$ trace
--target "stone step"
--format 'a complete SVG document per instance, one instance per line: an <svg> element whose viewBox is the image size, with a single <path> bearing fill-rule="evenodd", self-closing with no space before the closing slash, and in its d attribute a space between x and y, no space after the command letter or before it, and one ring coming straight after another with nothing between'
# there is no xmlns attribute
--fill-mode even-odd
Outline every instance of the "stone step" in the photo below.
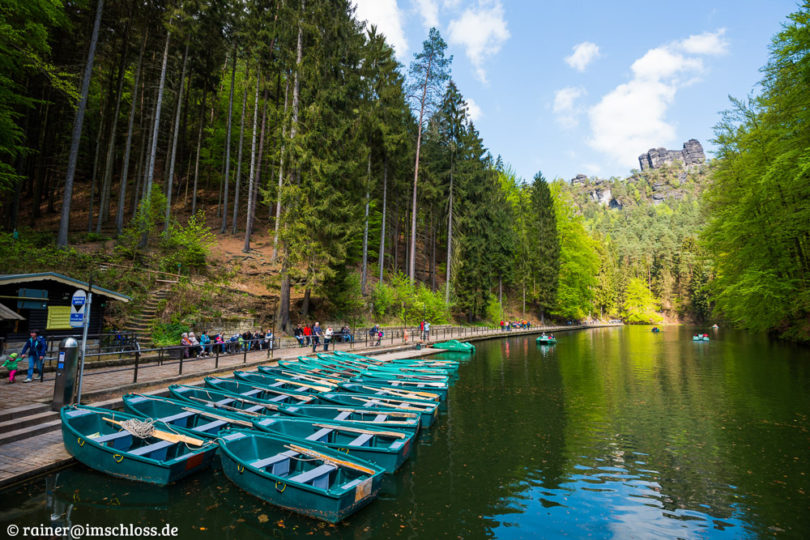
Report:
<svg viewBox="0 0 810 540"><path fill-rule="evenodd" d="M28 416L38 414L45 411L50 411L50 405L48 404L36 403L8 409L3 409L0 413L0 422L4 422L9 420L22 418Z"/></svg>
<svg viewBox="0 0 810 540"><path fill-rule="evenodd" d="M0 434L4 434L27 427L48 422L59 418L59 413L48 408L46 411L0 422Z"/></svg>
<svg viewBox="0 0 810 540"><path fill-rule="evenodd" d="M61 420L57 417L56 419L0 434L0 445L6 444L12 442L37 436L46 433L61 429Z"/></svg>

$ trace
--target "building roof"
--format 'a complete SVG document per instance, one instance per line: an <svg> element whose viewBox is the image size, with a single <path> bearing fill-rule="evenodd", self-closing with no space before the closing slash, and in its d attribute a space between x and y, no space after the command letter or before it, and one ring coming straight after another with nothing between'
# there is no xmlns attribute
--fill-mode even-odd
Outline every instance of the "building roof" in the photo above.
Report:
<svg viewBox="0 0 810 540"><path fill-rule="evenodd" d="M0 320L25 320L25 318L4 305L0 303Z"/></svg>
<svg viewBox="0 0 810 540"><path fill-rule="evenodd" d="M41 281L54 281L89 291L89 283L54 272L45 272L43 273L21 274L10 274L0 275L0 286L5 285ZM91 293L98 294L124 302L128 302L133 299L126 295L100 287L93 285Z"/></svg>

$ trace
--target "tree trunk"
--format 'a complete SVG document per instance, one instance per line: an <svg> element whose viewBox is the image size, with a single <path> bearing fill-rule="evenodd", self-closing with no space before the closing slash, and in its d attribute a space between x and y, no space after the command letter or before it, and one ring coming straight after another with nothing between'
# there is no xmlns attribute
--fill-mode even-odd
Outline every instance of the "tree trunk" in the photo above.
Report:
<svg viewBox="0 0 810 540"><path fill-rule="evenodd" d="M398 210L396 213L396 217L394 220L394 229L392 242L393 254L393 268L394 272L398 272L399 254L399 248L400 228L401 218Z"/></svg>
<svg viewBox="0 0 810 540"><path fill-rule="evenodd" d="M132 100L127 132L127 138L125 146L122 175L120 181L117 212L116 215L116 236L120 235L123 228L124 209L126 196L127 179L128 175L134 120L137 107L138 87L141 71L144 51L149 30L145 30L144 36L139 56L138 64L136 69L132 94Z"/></svg>
<svg viewBox="0 0 810 540"><path fill-rule="evenodd" d="M103 9L103 0L98 0L94 24L87 61L83 78L81 93L74 121L64 192L60 225L57 237L57 247L64 248L68 246L68 235L73 186L84 117L92 72L96 47Z"/></svg>
<svg viewBox="0 0 810 540"><path fill-rule="evenodd" d="M292 115L290 133L290 140L292 145L296 136L297 128L300 87L300 69L302 60L303 48L303 17L305 10L305 0L301 1L301 13L298 23L296 67L293 88ZM289 259L289 246L287 242L283 240L282 247L281 291L280 298L280 323L285 330L289 330L290 322L289 318L290 300Z"/></svg>
<svg viewBox="0 0 810 540"><path fill-rule="evenodd" d="M382 209L381 232L379 253L378 257L379 273L379 283L383 284L383 277L385 245L386 221L387 188L388 163L387 156L385 154L383 164L383 188Z"/></svg>
<svg viewBox="0 0 810 540"><path fill-rule="evenodd" d="M454 179L453 156L451 153L450 181L449 192L449 201L447 243L446 270L445 303L449 306L451 279L452 252L453 214L453 205L454 193L453 189Z"/></svg>
<svg viewBox="0 0 810 540"><path fill-rule="evenodd" d="M101 142L103 133L104 117L104 105L101 106L98 130L96 138L94 158L89 195L88 210L88 233L92 232L92 227L94 211L94 202L96 187L97 172L101 149ZM35 184L34 199L37 203L37 208L39 201L39 193Z"/></svg>
<svg viewBox="0 0 810 540"><path fill-rule="evenodd" d="M247 81L248 77L246 72L246 82L243 94L243 100L241 112L240 127L240 133L238 147L237 166L235 180L234 209L232 222L233 226L233 233L237 233L237 226L238 204L241 182L241 171L242 163L244 132L244 124L248 91Z"/></svg>
<svg viewBox="0 0 810 540"><path fill-rule="evenodd" d="M155 112L154 124L152 132L150 154L144 193L144 198L147 208L151 205L151 193L153 181L159 130L160 122L160 117L164 87L171 33L167 32L166 42L163 56L162 65ZM140 243L141 248L146 247L148 240L148 231L144 231Z"/></svg>
<svg viewBox="0 0 810 540"><path fill-rule="evenodd" d="M193 189L192 192L192 215L196 214L197 202L197 195L199 172L199 164L201 147L201 143L204 124L204 113L207 95L207 88L204 88L202 101L200 109L197 148L196 151Z"/></svg>
<svg viewBox="0 0 810 540"><path fill-rule="evenodd" d="M248 189L248 206L249 204L255 176L256 142L258 128L258 115L259 93L261 81L261 69L257 70L257 83L255 92L253 116L253 121L251 137L251 150ZM237 188L234 198L234 209L232 223L232 233L236 234L238 230L239 190ZM237 187L239 181L237 178Z"/></svg>
<svg viewBox="0 0 810 540"><path fill-rule="evenodd" d="M311 292L311 288L307 287L305 291L304 297L302 302L301 315L302 319L306 319L309 315L309 311Z"/></svg>
<svg viewBox="0 0 810 540"><path fill-rule="evenodd" d="M431 219L431 260L430 264L431 284L432 291L436 292L437 288L436 257L436 242L436 229L433 225L433 219Z"/></svg>
<svg viewBox="0 0 810 540"><path fill-rule="evenodd" d="M166 179L166 193L167 199L165 217L164 231L168 236L170 223L174 173L177 144L179 136L183 99L184 83L186 74L189 46L188 39L184 53L181 74L174 126L173 131L173 138L171 148L170 162L168 175Z"/></svg>
<svg viewBox="0 0 810 540"><path fill-rule="evenodd" d="M260 183L261 171L261 163L263 155L267 109L267 89L265 88L263 100L263 107L262 118L255 170L255 177L251 180L249 188L249 194L247 211L245 236L243 252L250 253L250 242L255 216L255 211L256 201L258 194L258 187ZM259 79L261 79L261 72L259 72ZM256 104L258 109L258 100Z"/></svg>
<svg viewBox="0 0 810 540"><path fill-rule="evenodd" d="M229 94L228 115L226 125L226 145L225 158L224 181L224 190L222 218L220 233L225 233L227 228L229 183L230 149L231 129L233 102L236 66L237 61L236 56L237 47L234 45L232 57L233 66L232 67L230 92Z"/></svg>
<svg viewBox="0 0 810 540"><path fill-rule="evenodd" d="M271 258L271 262L275 262L277 255L277 249L279 234L282 189L283 185L284 165L284 161L286 146L286 116L288 107L289 77L286 77L284 109L282 124L282 143L280 157L277 192L277 196L275 217L273 249Z"/></svg>
<svg viewBox="0 0 810 540"><path fill-rule="evenodd" d="M415 279L415 249L416 235L417 213L417 190L419 163L424 112L428 85L432 63L432 57L428 63L428 67L423 87L423 93L420 102L420 109L416 150L414 173L412 203L411 235L409 253L409 279L412 284Z"/></svg>
<svg viewBox="0 0 810 540"><path fill-rule="evenodd" d="M362 259L361 284L361 293L364 297L366 295L367 273L368 249L369 210L370 200L371 164L371 159L372 155L370 147L367 160L367 178L365 200L364 227Z"/></svg>
<svg viewBox="0 0 810 540"><path fill-rule="evenodd" d="M124 76L126 68L126 64L128 48L129 25L127 25L123 39L124 43L121 55L121 62L119 66L116 103L113 115L105 165L105 170L102 183L102 188L98 218L96 228L96 233L100 235L103 221L106 219L108 210L112 181L112 164L115 152L115 141L120 110L121 98L123 92Z"/></svg>

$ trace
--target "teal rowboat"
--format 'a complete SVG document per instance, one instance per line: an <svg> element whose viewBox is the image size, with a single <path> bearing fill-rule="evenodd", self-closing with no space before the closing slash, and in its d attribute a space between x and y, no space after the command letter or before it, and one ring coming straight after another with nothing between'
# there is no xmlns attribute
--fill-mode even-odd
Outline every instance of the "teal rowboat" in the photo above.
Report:
<svg viewBox="0 0 810 540"><path fill-rule="evenodd" d="M185 385L170 385L169 390L173 397L177 399L199 407L201 406L249 417L277 414L281 404L255 398L243 396L206 387L200 387Z"/></svg>
<svg viewBox="0 0 810 540"><path fill-rule="evenodd" d="M451 340L443 342L437 343L432 345L432 348L445 350L453 352L462 352L475 353L475 346L469 343L465 342L461 342L457 340Z"/></svg>
<svg viewBox="0 0 810 540"><path fill-rule="evenodd" d="M346 455L318 445L297 444L276 436L249 431L235 430L220 438L220 455L224 474L234 483L247 492L274 505L314 518L333 523L340 521L374 500L379 492L384 471L381 467Z"/></svg>
<svg viewBox="0 0 810 540"><path fill-rule="evenodd" d="M126 411L144 418L158 420L168 424L189 430L197 436L217 436L223 431L232 427L250 428L252 424L250 420L245 419L240 415L236 415L226 411L212 409L205 406L196 406L184 401L155 396L127 394L122 397Z"/></svg>
<svg viewBox="0 0 810 540"><path fill-rule="evenodd" d="M248 382L230 377L205 377L205 386L221 391L230 392L245 397L256 398L276 403L297 403L302 404L315 402L316 398L312 394L288 390L282 390L258 383L254 382Z"/></svg>
<svg viewBox="0 0 810 540"><path fill-rule="evenodd" d="M554 345L557 343L557 339L553 337L542 335L536 339L536 343L540 345Z"/></svg>
<svg viewBox="0 0 810 540"><path fill-rule="evenodd" d="M409 400L394 397L388 398L380 396L370 396L363 394L351 392L328 392L320 395L322 400L344 406L362 408L379 408L416 413L420 414L421 426L425 428L431 427L438 417L439 405L435 402L416 400Z"/></svg>
<svg viewBox="0 0 810 540"><path fill-rule="evenodd" d="M279 411L285 415L313 419L322 419L335 422L342 422L386 428L391 427L416 433L420 427L420 414L416 411L407 411L390 408L365 408L326 404L327 405L298 405L282 406Z"/></svg>
<svg viewBox="0 0 810 540"><path fill-rule="evenodd" d="M386 472L393 473L403 464L410 454L414 440L416 435L414 431L396 430L392 428L377 428L370 425L361 426L306 418L293 418L275 417L254 420L254 425L257 429L278 435L278 436L303 443L318 443L327 447L376 464L384 468Z"/></svg>
<svg viewBox="0 0 810 540"><path fill-rule="evenodd" d="M356 377L349 383L344 383L341 385L344 389L346 384L359 383L365 386L393 388L399 390L411 392L423 392L438 395L441 400L446 400L449 389L448 385L440 382L428 382L408 380L392 379L388 379L366 376Z"/></svg>
<svg viewBox="0 0 810 540"><path fill-rule="evenodd" d="M710 341L710 338L707 336L693 336L692 339L692 341L697 342L706 342Z"/></svg>
<svg viewBox="0 0 810 540"><path fill-rule="evenodd" d="M237 379L250 383L258 383L265 386L282 390L290 390L315 394L324 391L330 391L335 389L336 385L328 384L317 384L300 380L296 380L289 377L279 377L265 374L258 372L246 372L237 370L233 372Z"/></svg>
<svg viewBox="0 0 810 540"><path fill-rule="evenodd" d="M377 383L361 382L341 383L340 388L344 391L387 397L397 397L429 401L440 403L446 396L446 392L443 394L435 391L421 390L411 390L400 387Z"/></svg>
<svg viewBox="0 0 810 540"><path fill-rule="evenodd" d="M133 415L107 409L82 406L68 406L61 409L62 431L64 445L69 454L88 467L113 476L158 485L167 485L209 466L214 458L217 446L214 438L197 436L178 427L159 422L154 423L155 432L145 438L139 438L120 426L117 422L143 419Z"/></svg>

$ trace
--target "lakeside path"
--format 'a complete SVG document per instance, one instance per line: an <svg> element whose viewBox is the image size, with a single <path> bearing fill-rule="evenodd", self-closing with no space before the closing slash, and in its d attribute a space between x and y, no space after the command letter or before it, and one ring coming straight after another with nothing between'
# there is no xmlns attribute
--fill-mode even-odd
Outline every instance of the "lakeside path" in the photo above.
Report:
<svg viewBox="0 0 810 540"><path fill-rule="evenodd" d="M54 373L47 373L43 382L22 383L24 373L15 384L0 381L0 489L50 471L67 466L75 461L64 449L58 414L49 410L53 394ZM179 361L173 360L159 365L155 362L139 365L138 383L133 383L134 366L105 367L94 369L85 368L82 403L109 408L122 407L121 396L131 392L165 394L169 384L203 384L205 376L228 375L235 369L254 369L260 365L276 365L278 360L313 354L310 347L274 349L272 359L268 358L268 351L257 351L220 357L216 368L214 357L183 361L183 373L179 374ZM533 328L506 332L499 329L473 329L457 327L430 341L434 343L451 339L470 341L553 332L567 331L615 325L590 325ZM416 350L413 343L390 343L383 339L383 344L376 347L349 347L349 344L338 344L338 350L345 350L385 360L426 356L443 352L429 347Z"/></svg>

